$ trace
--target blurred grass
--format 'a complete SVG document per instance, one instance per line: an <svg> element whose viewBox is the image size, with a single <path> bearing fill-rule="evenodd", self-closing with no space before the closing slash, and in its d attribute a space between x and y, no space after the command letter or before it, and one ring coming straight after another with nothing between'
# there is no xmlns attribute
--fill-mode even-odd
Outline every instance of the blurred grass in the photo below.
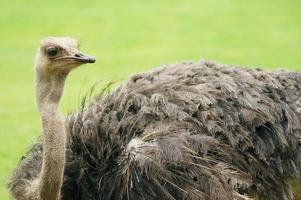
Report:
<svg viewBox="0 0 301 200"><path fill-rule="evenodd" d="M69 78L63 99L61 109L65 113L76 109L80 103L81 97L89 87L99 80L106 81L119 81L125 79L129 74L139 71L143 71L165 63L171 63L183 60L199 60L204 58L208 60L216 60L223 63L236 64L247 66L264 66L268 69L283 67L292 70L301 69L301 1L295 0L255 0L251 1L231 0L192 0L188 1L174 0L157 0L147 1L143 0L85 1L64 1L54 0L50 1L28 0L0 0L0 142L0 200L8 200L9 196L5 187L10 172L24 153L29 145L33 143L40 132L39 118L36 112L33 85L33 58L40 39L49 35L59 36L66 35L77 38L82 44L82 50L97 57L97 64L83 67L75 71Z"/></svg>
<svg viewBox="0 0 301 200"><path fill-rule="evenodd" d="M293 189L294 196L295 200L301 200L301 180L300 178L297 180L290 180L290 183Z"/></svg>

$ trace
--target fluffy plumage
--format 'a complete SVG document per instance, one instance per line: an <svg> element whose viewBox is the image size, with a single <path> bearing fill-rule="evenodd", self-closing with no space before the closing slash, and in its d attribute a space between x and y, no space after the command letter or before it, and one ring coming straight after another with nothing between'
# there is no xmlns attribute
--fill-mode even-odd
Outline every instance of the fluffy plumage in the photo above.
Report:
<svg viewBox="0 0 301 200"><path fill-rule="evenodd" d="M87 106L82 107L77 113L67 115L66 126L68 138L64 179L62 190L62 199L85 199L89 200L108 199L187 199L191 200L200 199L208 200L255 199L290 200L293 196L287 178L300 176L301 155L301 72L268 72L257 69L244 69L207 62L196 63L185 62L179 64L163 66L150 72L135 75L114 91L107 95L99 95ZM13 195L24 192L26 182L35 178L41 169L42 151L42 138L29 152L16 169L9 185Z"/></svg>

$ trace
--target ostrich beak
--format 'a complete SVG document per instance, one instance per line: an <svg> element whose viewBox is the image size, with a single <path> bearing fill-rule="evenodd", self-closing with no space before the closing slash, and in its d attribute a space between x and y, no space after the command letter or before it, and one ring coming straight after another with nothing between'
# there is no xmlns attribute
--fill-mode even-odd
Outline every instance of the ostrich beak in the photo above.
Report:
<svg viewBox="0 0 301 200"><path fill-rule="evenodd" d="M73 57L73 58L76 62L77 61L84 63L95 63L96 59L93 57L89 55L81 53L82 52L80 52L76 53Z"/></svg>
<svg viewBox="0 0 301 200"><path fill-rule="evenodd" d="M79 52L76 53L72 56L65 56L54 59L57 60L61 60L72 61L78 63L95 63L96 59L92 56Z"/></svg>

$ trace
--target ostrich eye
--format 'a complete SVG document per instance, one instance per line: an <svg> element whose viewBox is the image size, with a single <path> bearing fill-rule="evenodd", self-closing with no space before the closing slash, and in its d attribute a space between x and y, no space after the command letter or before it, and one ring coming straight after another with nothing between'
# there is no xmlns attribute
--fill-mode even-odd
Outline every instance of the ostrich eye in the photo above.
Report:
<svg viewBox="0 0 301 200"><path fill-rule="evenodd" d="M59 50L57 47L49 47L46 51L47 55L51 57L53 57L57 55Z"/></svg>

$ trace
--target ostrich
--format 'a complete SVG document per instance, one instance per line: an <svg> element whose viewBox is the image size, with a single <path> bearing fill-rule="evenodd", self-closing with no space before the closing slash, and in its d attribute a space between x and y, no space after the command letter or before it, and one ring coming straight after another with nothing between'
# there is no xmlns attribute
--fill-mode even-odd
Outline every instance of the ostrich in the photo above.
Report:
<svg viewBox="0 0 301 200"><path fill-rule="evenodd" d="M233 199L244 200L256 199L289 200L294 198L288 179L300 176L301 159L301 72L268 72L257 69L247 69L223 65L212 62L186 62L162 66L150 72L133 75L122 85L107 95L105 89L87 105L83 104L79 111L69 114L63 123L58 112L58 105L64 86L64 80L70 71L81 64L95 62L94 58L80 53L75 40L68 38L46 38L42 43L36 59L36 77L37 99L43 127L43 135L22 159L15 170L9 183L9 188L14 198L22 200L56 200L143 199L148 200L159 199L176 200L180 199L229 200Z"/></svg>

